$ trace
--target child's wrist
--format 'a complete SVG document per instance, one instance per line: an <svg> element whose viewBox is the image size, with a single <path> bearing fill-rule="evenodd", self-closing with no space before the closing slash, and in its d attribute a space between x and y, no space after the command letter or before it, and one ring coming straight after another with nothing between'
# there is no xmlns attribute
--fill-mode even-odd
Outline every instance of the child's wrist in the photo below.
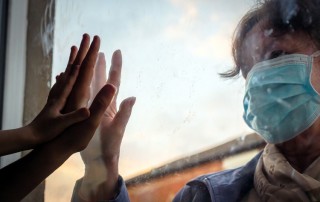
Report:
<svg viewBox="0 0 320 202"><path fill-rule="evenodd" d="M42 143L40 137L41 136L37 133L39 133L34 126L31 123L27 125L22 128L24 136L25 136L25 138L32 147L37 145L41 143Z"/></svg>

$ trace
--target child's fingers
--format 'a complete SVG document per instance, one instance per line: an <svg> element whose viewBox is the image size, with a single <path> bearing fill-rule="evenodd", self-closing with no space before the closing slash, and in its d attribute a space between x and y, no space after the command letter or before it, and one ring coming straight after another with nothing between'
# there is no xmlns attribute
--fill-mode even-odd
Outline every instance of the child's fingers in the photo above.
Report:
<svg viewBox="0 0 320 202"><path fill-rule="evenodd" d="M54 85L52 87L50 91L48 96L48 100L57 99L59 92L60 87L61 89L62 84L64 81L63 82L64 73L60 73L60 74L56 76L56 81Z"/></svg>
<svg viewBox="0 0 320 202"><path fill-rule="evenodd" d="M76 58L78 51L77 47L76 46L72 46L71 49L71 51L69 57L68 64L74 64L74 62Z"/></svg>
<svg viewBox="0 0 320 202"><path fill-rule="evenodd" d="M60 74L56 76L56 85L59 85L57 86L61 85L60 86L63 85L64 81L66 77L66 74L64 72L60 73Z"/></svg>
<svg viewBox="0 0 320 202"><path fill-rule="evenodd" d="M73 89L72 90L69 96L64 111L69 112L81 107L86 106L90 98L90 86L93 74L93 69L96 62L97 57L100 46L100 38L96 35L93 40L85 58L81 64L79 74ZM76 60L74 64L78 64L76 62ZM78 56L80 51L79 49L78 54Z"/></svg>
<svg viewBox="0 0 320 202"><path fill-rule="evenodd" d="M65 79L59 87L57 94L57 104L61 110L63 108L65 104L67 99L70 94L77 79L79 72L79 65L73 65L69 75L66 75Z"/></svg>
<svg viewBox="0 0 320 202"><path fill-rule="evenodd" d="M92 79L93 73L93 69L95 65L97 60L98 54L100 47L100 38L97 36L95 36L91 44L86 56L81 65L81 69L79 73L79 78L77 81L76 85L80 88L90 86Z"/></svg>
<svg viewBox="0 0 320 202"><path fill-rule="evenodd" d="M68 75L70 73L72 66L73 65L77 55L78 51L77 47L76 46L72 46L71 49L70 53L67 67L65 71L66 74Z"/></svg>
<svg viewBox="0 0 320 202"><path fill-rule="evenodd" d="M116 92L116 88L113 85L107 84L99 91L97 95L94 99L90 107L90 115L91 113L90 120L91 124L95 126L99 125L100 122L103 115L105 111L108 107L112 101Z"/></svg>
<svg viewBox="0 0 320 202"><path fill-rule="evenodd" d="M65 71L66 76L67 75L70 74L72 70L74 65L81 65L81 64L85 57L88 51L90 43L90 37L88 34L84 34L81 42L79 50L78 50L76 46L72 46L71 49L70 53L67 67Z"/></svg>
<svg viewBox="0 0 320 202"><path fill-rule="evenodd" d="M63 74L64 73L60 73L60 74L56 76L56 82L57 84L60 80L61 81Z"/></svg>
<svg viewBox="0 0 320 202"><path fill-rule="evenodd" d="M76 123L87 119L90 115L90 111L86 108L81 108L77 110L69 113L65 114L62 115L61 119L57 119L58 121L57 125L61 126L60 127L65 129L66 128Z"/></svg>
<svg viewBox="0 0 320 202"><path fill-rule="evenodd" d="M79 50L77 53L77 55L74 60L73 63L73 64L77 65L81 65L89 49L90 41L90 36L88 34L84 34L80 45Z"/></svg>
<svg viewBox="0 0 320 202"><path fill-rule="evenodd" d="M50 102L54 105L57 106L60 111L64 106L69 95L73 87L78 75L79 70L79 66L77 65L73 65L69 75L65 75L65 73L60 73L60 75L57 75L56 78L56 82L50 91L49 95L48 100L52 100L54 102Z"/></svg>

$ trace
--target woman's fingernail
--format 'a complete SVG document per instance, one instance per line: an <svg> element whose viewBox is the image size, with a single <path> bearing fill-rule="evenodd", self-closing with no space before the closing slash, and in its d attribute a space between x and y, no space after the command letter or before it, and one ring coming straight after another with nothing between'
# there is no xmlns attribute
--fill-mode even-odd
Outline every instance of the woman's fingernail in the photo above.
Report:
<svg viewBox="0 0 320 202"><path fill-rule="evenodd" d="M130 104L133 106L134 105L136 101L136 97L131 97L130 100Z"/></svg>

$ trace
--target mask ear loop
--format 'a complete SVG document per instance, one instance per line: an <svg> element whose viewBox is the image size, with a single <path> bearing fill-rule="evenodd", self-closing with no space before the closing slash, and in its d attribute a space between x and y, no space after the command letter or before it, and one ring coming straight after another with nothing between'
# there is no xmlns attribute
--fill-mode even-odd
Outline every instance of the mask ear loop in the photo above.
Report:
<svg viewBox="0 0 320 202"><path fill-rule="evenodd" d="M319 50L315 52L310 56L313 58L320 56L320 50Z"/></svg>
<svg viewBox="0 0 320 202"><path fill-rule="evenodd" d="M319 95L320 95L320 92L317 90L316 89L312 83L313 83L312 81L312 77L314 70L314 58L318 57L319 55L320 57L320 50L317 51L310 55L311 59L311 65L310 69L311 67L310 75L310 79L309 81L311 86L315 92Z"/></svg>

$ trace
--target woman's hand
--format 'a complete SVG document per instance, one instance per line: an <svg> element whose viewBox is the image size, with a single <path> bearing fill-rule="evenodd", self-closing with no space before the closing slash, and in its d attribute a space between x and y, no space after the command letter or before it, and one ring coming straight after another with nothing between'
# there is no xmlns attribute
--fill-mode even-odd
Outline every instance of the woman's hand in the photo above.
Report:
<svg viewBox="0 0 320 202"><path fill-rule="evenodd" d="M86 167L86 172L82 182L82 186L80 191L82 196L87 199L94 193L94 198L90 198L91 201L99 198L103 199L107 199L113 196L117 185L118 175L118 161L120 153L120 147L125 129L131 114L132 108L135 102L135 98L131 97L123 100L118 111L116 101L117 93L105 112L101 122L99 130L95 134L93 138L86 149L80 153L81 155ZM100 53L96 65L91 88L92 88L91 94L93 98L98 91L106 82L106 61L103 53ZM120 85L122 62L122 56L120 50L118 50L113 53L107 83L112 85L119 89ZM98 186L104 181L103 193L96 193Z"/></svg>

